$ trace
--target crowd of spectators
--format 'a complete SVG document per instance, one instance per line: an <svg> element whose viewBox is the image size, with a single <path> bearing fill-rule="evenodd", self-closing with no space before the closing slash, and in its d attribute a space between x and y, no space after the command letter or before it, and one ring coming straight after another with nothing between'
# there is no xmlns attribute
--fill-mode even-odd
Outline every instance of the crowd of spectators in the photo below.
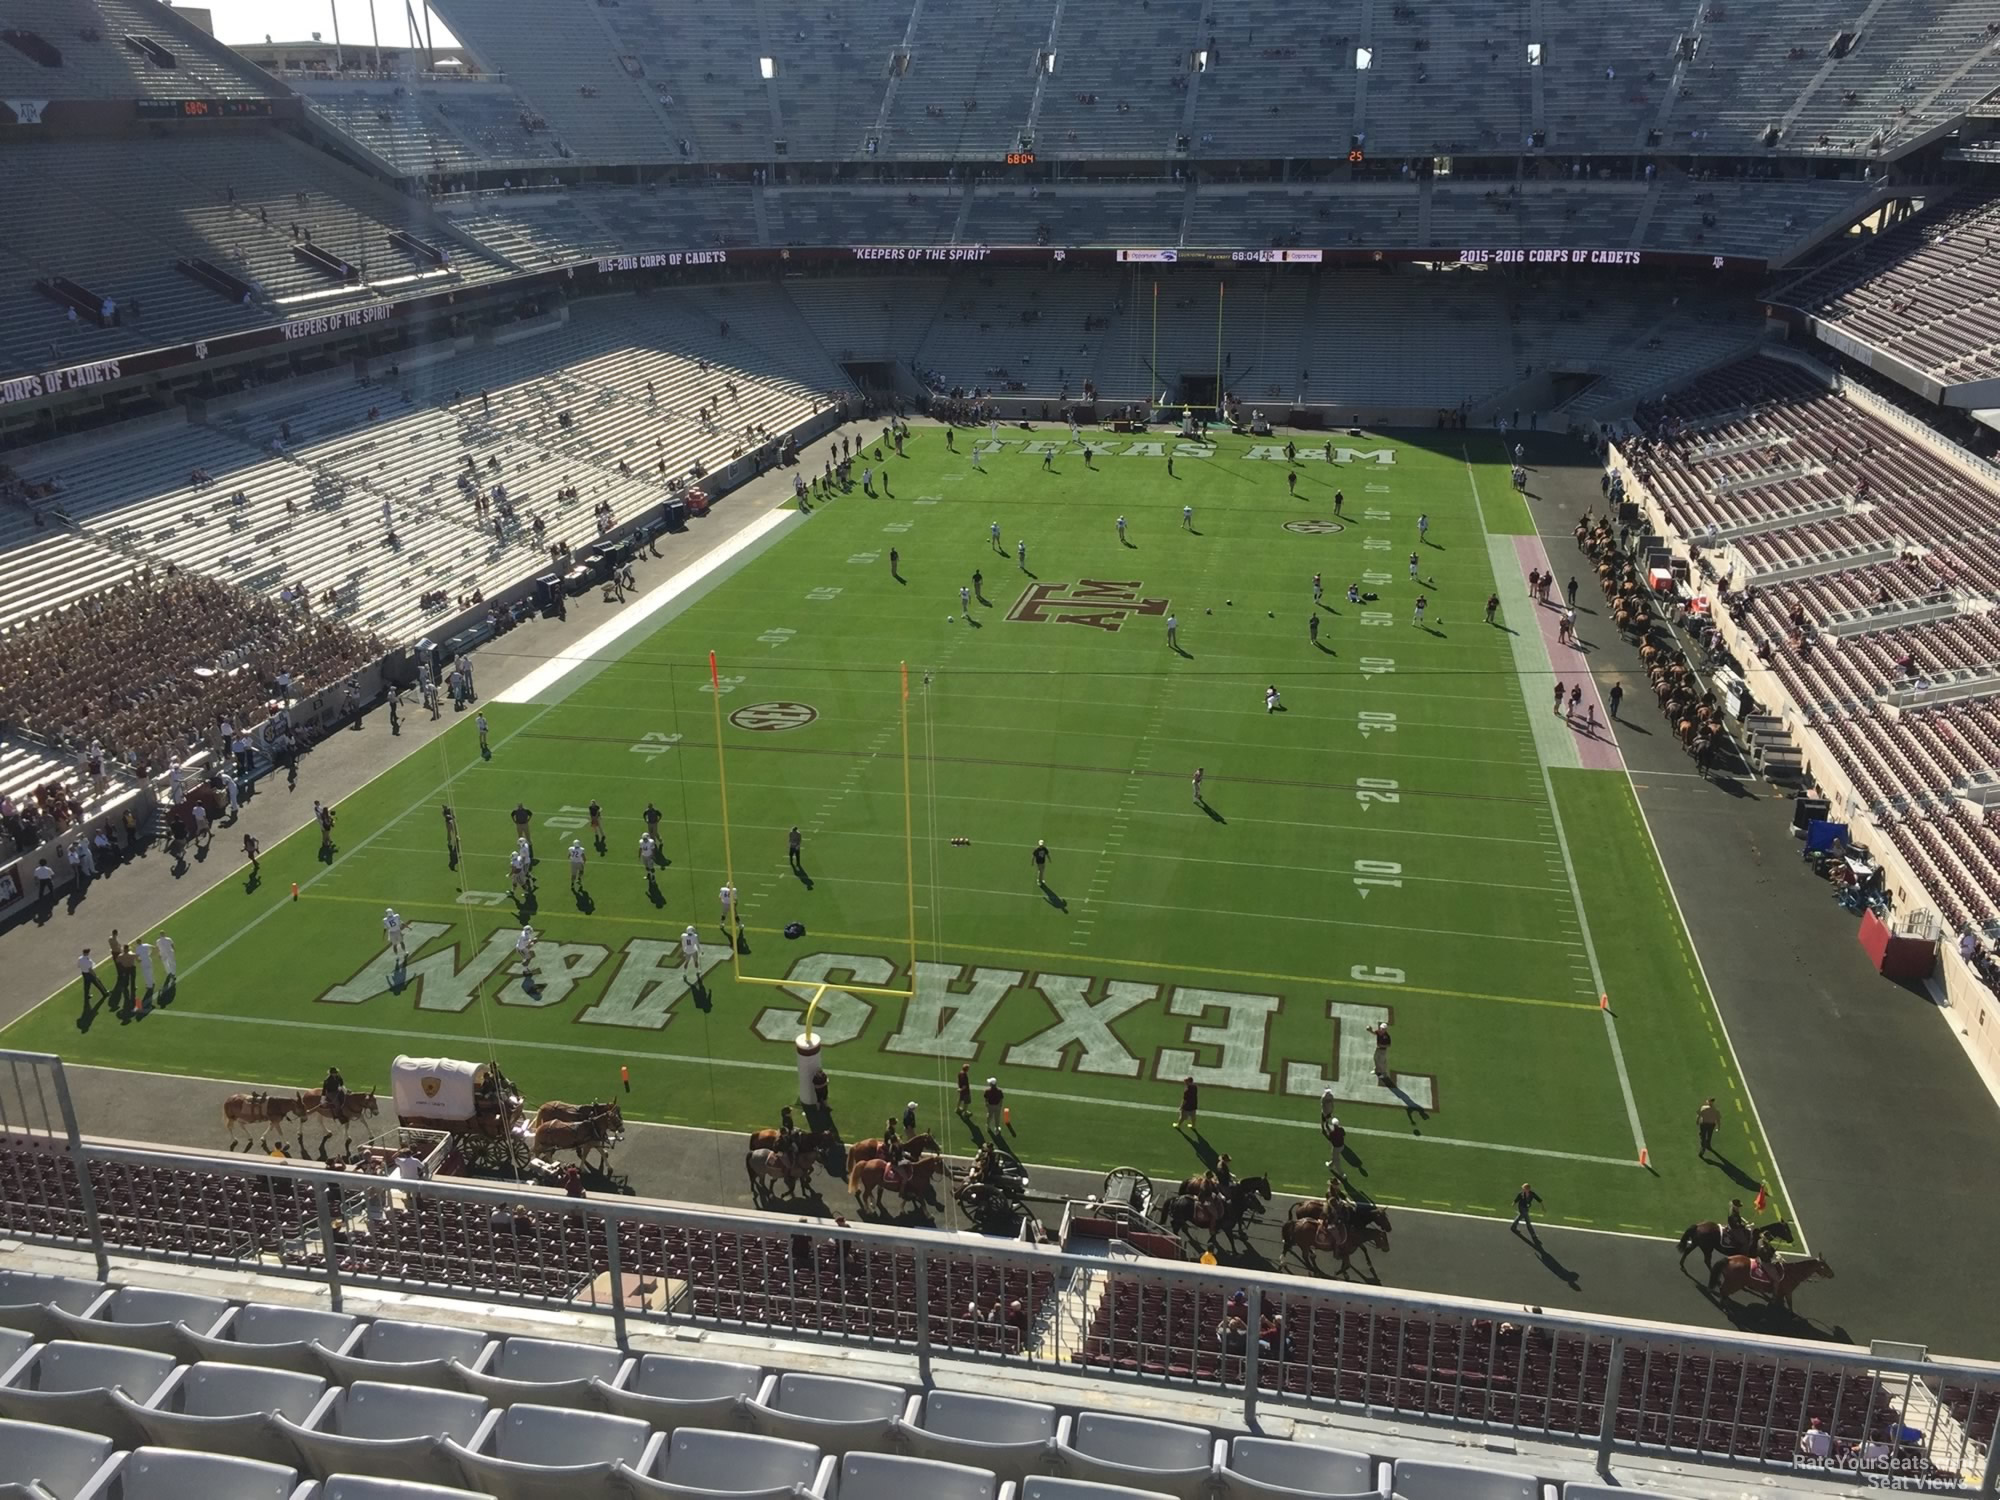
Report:
<svg viewBox="0 0 2000 1500"><path fill-rule="evenodd" d="M22 623L0 635L0 725L58 749L102 755L140 775L152 775L214 743L221 724L255 725L292 699L339 680L383 654L382 643L341 623L315 617L302 598L288 607L223 582L167 569L136 571L126 580Z"/></svg>

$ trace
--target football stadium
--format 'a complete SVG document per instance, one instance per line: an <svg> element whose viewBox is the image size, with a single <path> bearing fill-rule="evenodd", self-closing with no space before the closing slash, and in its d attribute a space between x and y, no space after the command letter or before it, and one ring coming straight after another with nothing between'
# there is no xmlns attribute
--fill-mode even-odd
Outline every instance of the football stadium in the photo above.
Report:
<svg viewBox="0 0 2000 1500"><path fill-rule="evenodd" d="M0 0L0 1415L0 1493L73 1500L691 1497L1548 1500L1914 1490L1994 1496L2000 1403L2000 626L2000 9L1991 3L1138 0L692 5L676 0L348 0L300 37L153 0Z"/></svg>

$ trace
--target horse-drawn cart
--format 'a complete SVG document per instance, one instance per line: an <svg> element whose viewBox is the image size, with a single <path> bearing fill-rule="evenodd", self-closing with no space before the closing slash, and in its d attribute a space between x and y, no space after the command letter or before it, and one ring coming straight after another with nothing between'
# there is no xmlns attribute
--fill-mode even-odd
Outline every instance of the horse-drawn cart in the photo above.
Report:
<svg viewBox="0 0 2000 1500"><path fill-rule="evenodd" d="M516 1129L522 1119L521 1096L495 1063L398 1056L392 1064L392 1094L400 1126L446 1131L466 1167L490 1169L525 1166L530 1148Z"/></svg>

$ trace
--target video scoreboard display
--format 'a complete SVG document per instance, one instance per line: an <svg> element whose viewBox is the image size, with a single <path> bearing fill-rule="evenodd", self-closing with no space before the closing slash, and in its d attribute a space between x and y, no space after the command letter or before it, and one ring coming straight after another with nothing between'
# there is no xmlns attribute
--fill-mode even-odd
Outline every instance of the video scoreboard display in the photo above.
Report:
<svg viewBox="0 0 2000 1500"><path fill-rule="evenodd" d="M269 118L274 114L273 101L269 99L173 99L143 98L136 101L136 112L140 119L196 119Z"/></svg>

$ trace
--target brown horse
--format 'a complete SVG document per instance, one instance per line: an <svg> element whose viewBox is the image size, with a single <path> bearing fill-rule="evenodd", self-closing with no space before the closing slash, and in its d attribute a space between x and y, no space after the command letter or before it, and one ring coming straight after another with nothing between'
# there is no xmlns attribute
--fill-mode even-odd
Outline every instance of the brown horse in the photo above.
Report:
<svg viewBox="0 0 2000 1500"><path fill-rule="evenodd" d="M896 1142L895 1157L901 1159L938 1153L941 1148L936 1139L926 1131ZM889 1155L881 1138L866 1138L853 1143L847 1150L847 1169L851 1174L857 1162L874 1159L886 1159Z"/></svg>
<svg viewBox="0 0 2000 1500"><path fill-rule="evenodd" d="M1371 1223L1357 1230L1348 1228L1337 1221L1306 1218L1286 1219L1280 1228L1284 1256L1296 1251L1307 1267L1316 1273L1318 1269L1314 1251L1332 1251L1339 1260L1341 1275L1350 1272L1352 1255L1359 1252L1372 1263L1370 1248L1388 1252L1389 1236L1385 1227Z"/></svg>
<svg viewBox="0 0 2000 1500"><path fill-rule="evenodd" d="M800 1149L816 1156L821 1152L839 1144L837 1132L827 1130L810 1132L796 1132L795 1137ZM760 1150L776 1150L780 1148L781 1132L774 1129L763 1129L751 1132L746 1149L753 1151Z"/></svg>
<svg viewBox="0 0 2000 1500"><path fill-rule="evenodd" d="M1817 1278L1832 1279L1834 1274L1825 1260L1818 1257L1774 1263L1765 1274L1759 1274L1760 1262L1753 1257L1731 1256L1717 1262L1710 1272L1708 1286L1718 1301L1727 1302L1737 1292L1747 1290L1791 1311L1791 1295L1800 1285Z"/></svg>
<svg viewBox="0 0 2000 1500"><path fill-rule="evenodd" d="M575 1151L579 1162L588 1166L590 1153L598 1156L600 1170L608 1174L610 1149L622 1138L622 1116L608 1113L599 1117L577 1121L548 1121L532 1128L530 1133L535 1156L545 1156L569 1150Z"/></svg>
<svg viewBox="0 0 2000 1500"><path fill-rule="evenodd" d="M338 1111L326 1101L320 1088L299 1091L297 1110L300 1116L300 1141L302 1149L304 1144L304 1123L307 1118L317 1116L342 1125L344 1138L351 1141L351 1124L360 1117L379 1115L380 1101L376 1091L349 1090L343 1096ZM332 1133L330 1126L322 1135L322 1149Z"/></svg>
<svg viewBox="0 0 2000 1500"><path fill-rule="evenodd" d="M772 1148L760 1148L746 1153L746 1172L754 1198L768 1195L770 1182L781 1178L785 1183L787 1196L796 1196L800 1189L811 1192L811 1177L815 1159L812 1153L803 1150L792 1156Z"/></svg>
<svg viewBox="0 0 2000 1500"><path fill-rule="evenodd" d="M596 1101L583 1105L578 1105L552 1100L539 1107L533 1118L533 1124L538 1125L554 1120L574 1122L606 1115L621 1114L620 1107L615 1101L610 1103Z"/></svg>
<svg viewBox="0 0 2000 1500"><path fill-rule="evenodd" d="M233 1150L238 1127L246 1133L245 1147L249 1144L247 1137L256 1134L256 1127L262 1126L262 1144L268 1146L273 1125L279 1125L290 1116L303 1113L302 1102L297 1094L277 1094L262 1092L230 1094L223 1102L223 1115L230 1134Z"/></svg>
<svg viewBox="0 0 2000 1500"><path fill-rule="evenodd" d="M1692 1249L1700 1249L1704 1256L1704 1269L1712 1269L1715 1256L1722 1251L1723 1225L1712 1221L1702 1221L1689 1226L1680 1238L1678 1248L1682 1265ZM1753 1232L1759 1243L1767 1245L1773 1242L1793 1243L1795 1236L1788 1221L1776 1220L1757 1227Z"/></svg>
<svg viewBox="0 0 2000 1500"><path fill-rule="evenodd" d="M1353 1201L1306 1199L1294 1203L1287 1216L1289 1221L1307 1220L1325 1220L1344 1216L1348 1221L1357 1223L1364 1228L1377 1228L1386 1233L1393 1229L1388 1211L1378 1204Z"/></svg>
<svg viewBox="0 0 2000 1500"><path fill-rule="evenodd" d="M943 1166L943 1157L932 1154L894 1164L891 1181L891 1163L879 1157L860 1159L850 1167L848 1186L862 1212L883 1213L882 1195L885 1188L894 1190L904 1205L917 1201L929 1201L933 1198L932 1181Z"/></svg>

